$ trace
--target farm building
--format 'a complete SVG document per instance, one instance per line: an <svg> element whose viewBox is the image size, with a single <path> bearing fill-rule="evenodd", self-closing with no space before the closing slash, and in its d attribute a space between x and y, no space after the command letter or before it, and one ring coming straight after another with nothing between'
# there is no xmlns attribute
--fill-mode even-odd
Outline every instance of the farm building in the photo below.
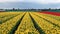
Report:
<svg viewBox="0 0 60 34"><path fill-rule="evenodd" d="M0 12L6 11L4 9L0 9Z"/></svg>

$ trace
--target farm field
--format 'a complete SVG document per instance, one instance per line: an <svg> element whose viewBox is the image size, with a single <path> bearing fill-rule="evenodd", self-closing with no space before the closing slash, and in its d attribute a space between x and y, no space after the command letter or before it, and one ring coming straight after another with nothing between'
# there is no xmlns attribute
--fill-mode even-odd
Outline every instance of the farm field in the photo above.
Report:
<svg viewBox="0 0 60 34"><path fill-rule="evenodd" d="M60 12L55 12L49 11L51 12L45 11L43 12L39 12L42 13L49 14L57 16L60 16Z"/></svg>
<svg viewBox="0 0 60 34"><path fill-rule="evenodd" d="M60 34L60 16L58 15L54 15L40 12L1 12L0 15L0 34Z"/></svg>

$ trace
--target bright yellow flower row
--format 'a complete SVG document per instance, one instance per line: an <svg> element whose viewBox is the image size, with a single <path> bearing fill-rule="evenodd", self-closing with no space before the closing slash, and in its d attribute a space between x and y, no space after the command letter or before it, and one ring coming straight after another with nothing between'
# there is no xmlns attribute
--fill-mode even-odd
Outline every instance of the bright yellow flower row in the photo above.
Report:
<svg viewBox="0 0 60 34"><path fill-rule="evenodd" d="M2 24L0 24L0 34L8 34L15 25L17 24L18 20L22 19L20 18L25 14L23 13L13 18L6 22Z"/></svg>
<svg viewBox="0 0 60 34"><path fill-rule="evenodd" d="M39 34L38 30L36 30L32 21L30 17L28 12L26 12L26 14L22 20L16 32L14 33L17 34Z"/></svg>
<svg viewBox="0 0 60 34"><path fill-rule="evenodd" d="M1 12L0 14L0 18L6 16L13 14L15 13L12 12Z"/></svg>
<svg viewBox="0 0 60 34"><path fill-rule="evenodd" d="M18 15L22 13L23 12L17 13L19 12L8 12L6 16L5 13L2 14L3 18L0 18L0 23L4 22ZM8 15L8 13L9 13L9 14ZM3 15L4 15L4 16L3 17Z"/></svg>
<svg viewBox="0 0 60 34"><path fill-rule="evenodd" d="M46 14L40 13L43 14L45 16L53 18L60 21L60 16L50 15L51 14Z"/></svg>
<svg viewBox="0 0 60 34"><path fill-rule="evenodd" d="M47 17L46 17L42 15L43 14L39 14L38 16L33 14L35 12L29 14L31 14L31 15L39 26L41 27L46 34L60 34L60 28L56 26L55 26L49 22L43 19L45 17L45 18L52 19ZM37 17L39 16L44 17L43 18ZM37 14L36 12L35 14ZM56 23L57 23L57 22L56 21Z"/></svg>
<svg viewBox="0 0 60 34"><path fill-rule="evenodd" d="M35 14L51 22L54 24L59 26L60 28L60 21L50 17L43 15L45 14L39 13L41 14L35 13L33 14Z"/></svg>

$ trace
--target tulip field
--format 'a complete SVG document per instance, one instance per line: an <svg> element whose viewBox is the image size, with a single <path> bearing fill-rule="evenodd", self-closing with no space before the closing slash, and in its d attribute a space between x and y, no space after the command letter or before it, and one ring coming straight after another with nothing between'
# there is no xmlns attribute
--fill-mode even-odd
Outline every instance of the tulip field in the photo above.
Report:
<svg viewBox="0 0 60 34"><path fill-rule="evenodd" d="M44 13L40 12L0 12L0 34L60 34L60 16L49 14Z"/></svg>

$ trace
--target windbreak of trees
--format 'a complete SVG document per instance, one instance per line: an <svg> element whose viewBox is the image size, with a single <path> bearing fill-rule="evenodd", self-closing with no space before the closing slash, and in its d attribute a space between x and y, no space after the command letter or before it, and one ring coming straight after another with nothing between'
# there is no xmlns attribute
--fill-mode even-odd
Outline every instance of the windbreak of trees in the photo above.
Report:
<svg viewBox="0 0 60 34"><path fill-rule="evenodd" d="M59 10L60 12L60 9L50 9L52 8L46 9L18 9L20 8L16 9L14 8L12 9L0 9L0 11L50 11L54 10L52 11L56 10L54 11Z"/></svg>
<svg viewBox="0 0 60 34"><path fill-rule="evenodd" d="M11 9L4 9L7 11L40 11L42 9L18 9L20 8L16 9L15 8Z"/></svg>

